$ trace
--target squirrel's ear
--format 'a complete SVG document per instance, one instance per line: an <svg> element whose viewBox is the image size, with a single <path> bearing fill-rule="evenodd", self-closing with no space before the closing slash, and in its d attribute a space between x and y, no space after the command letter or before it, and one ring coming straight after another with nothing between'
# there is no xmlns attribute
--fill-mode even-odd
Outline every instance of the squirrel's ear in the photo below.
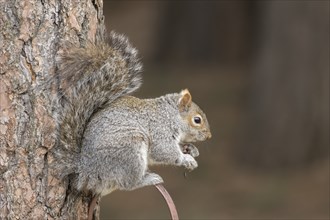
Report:
<svg viewBox="0 0 330 220"><path fill-rule="evenodd" d="M184 111L189 110L187 109L191 106L192 98L190 92L189 93L188 89L185 89L181 91L180 96L181 96L179 100L179 109L180 111Z"/></svg>

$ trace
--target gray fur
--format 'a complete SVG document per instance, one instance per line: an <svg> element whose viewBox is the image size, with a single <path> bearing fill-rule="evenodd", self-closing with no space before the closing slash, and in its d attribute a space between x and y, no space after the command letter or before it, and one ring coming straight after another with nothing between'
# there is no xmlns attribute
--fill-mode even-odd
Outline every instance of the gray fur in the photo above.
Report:
<svg viewBox="0 0 330 220"><path fill-rule="evenodd" d="M196 132L182 119L182 114L179 110L178 105L180 94L170 94L154 99L146 99L144 100L129 96L119 98L94 115L87 127L84 136L80 158L76 164L78 177L77 188L80 190L84 189L93 190L97 193L102 193L116 189L127 190L132 190L137 188L162 182L162 178L156 174L148 172L148 166L154 164L161 164L168 165L183 166L189 169L193 169L197 167L197 163L191 155L183 153L179 144L184 141L185 134L191 134ZM201 141L206 139L209 135L209 130L203 131L199 130L200 136L195 135L195 139L189 141ZM202 111L194 104L194 111L198 110Z"/></svg>
<svg viewBox="0 0 330 220"><path fill-rule="evenodd" d="M85 48L71 48L59 57L58 61L59 65L58 76L46 83L49 85L55 85L59 80L59 94L57 98L54 102L54 117L57 122L57 137L59 137L59 147L55 149L54 156L58 158L56 168L60 171L62 176L66 176L74 171L74 162L79 154L84 130L90 118L96 111L107 103L110 103L119 97L131 93L140 87L141 83L141 74L142 66L137 55L137 50L131 46L125 36L112 32L106 42L103 40L95 44L88 43Z"/></svg>
<svg viewBox="0 0 330 220"><path fill-rule="evenodd" d="M106 194L116 189L130 190L163 182L162 178L158 175L149 171L149 165L158 164L182 166L192 170L198 166L193 156L198 156L198 150L193 145L189 146L191 154L183 154L182 145L192 142L201 141L211 137L209 126L205 115L199 107L191 101L190 91L185 90L180 93L170 94L154 99L139 99L128 95L141 86L141 65L138 58L136 49L132 47L124 36L111 33L108 44L103 41L104 37L98 37L99 43L89 44L84 48L71 48L59 58L59 77L50 79L46 84L53 85L58 80L59 94L54 103L54 116L57 123L57 129L58 145L53 152L57 159L54 166L63 177L71 175L74 187L79 190L89 190L97 194ZM203 124L196 127L192 122L193 116L201 116Z"/></svg>

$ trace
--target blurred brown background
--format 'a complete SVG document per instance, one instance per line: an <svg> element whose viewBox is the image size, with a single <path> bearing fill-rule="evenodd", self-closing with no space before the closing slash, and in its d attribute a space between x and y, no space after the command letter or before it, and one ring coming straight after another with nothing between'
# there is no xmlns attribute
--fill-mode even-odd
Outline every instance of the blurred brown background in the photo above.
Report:
<svg viewBox="0 0 330 220"><path fill-rule="evenodd" d="M173 92L178 92L186 87L190 89L194 101L198 103L207 114L214 137L209 141L198 144L200 151L199 168L184 177L182 168L164 167L151 168L160 174L165 181L165 185L175 201L181 219L329 219L329 1L316 1L124 1L104 1L105 19L109 30L125 33L139 50L144 64L144 84L136 95L140 97L154 97ZM130 192L115 192L101 200L101 219L165 219L170 217L166 205L161 196L153 186Z"/></svg>

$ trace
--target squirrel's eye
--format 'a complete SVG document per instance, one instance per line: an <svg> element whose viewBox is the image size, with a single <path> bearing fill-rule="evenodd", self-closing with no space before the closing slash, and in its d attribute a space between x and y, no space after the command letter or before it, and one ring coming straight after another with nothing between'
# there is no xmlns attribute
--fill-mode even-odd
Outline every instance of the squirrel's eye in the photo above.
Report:
<svg viewBox="0 0 330 220"><path fill-rule="evenodd" d="M200 118L202 117L197 116L196 115L193 119L196 124L201 124L202 119Z"/></svg>

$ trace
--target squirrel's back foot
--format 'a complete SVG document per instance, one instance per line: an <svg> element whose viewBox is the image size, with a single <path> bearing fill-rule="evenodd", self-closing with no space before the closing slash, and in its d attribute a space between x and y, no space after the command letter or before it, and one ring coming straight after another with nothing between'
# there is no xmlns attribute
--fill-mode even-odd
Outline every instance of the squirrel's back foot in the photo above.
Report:
<svg viewBox="0 0 330 220"><path fill-rule="evenodd" d="M121 190L134 190L138 188L141 188L145 186L154 185L158 184L163 183L163 179L159 175L155 173L151 173L147 172L142 178L141 180L136 183L132 184L131 182L128 182L120 187Z"/></svg>
<svg viewBox="0 0 330 220"><path fill-rule="evenodd" d="M151 173L147 172L144 176L141 182L143 186L152 185L154 185L159 184L164 182L162 178L162 177L155 173Z"/></svg>

